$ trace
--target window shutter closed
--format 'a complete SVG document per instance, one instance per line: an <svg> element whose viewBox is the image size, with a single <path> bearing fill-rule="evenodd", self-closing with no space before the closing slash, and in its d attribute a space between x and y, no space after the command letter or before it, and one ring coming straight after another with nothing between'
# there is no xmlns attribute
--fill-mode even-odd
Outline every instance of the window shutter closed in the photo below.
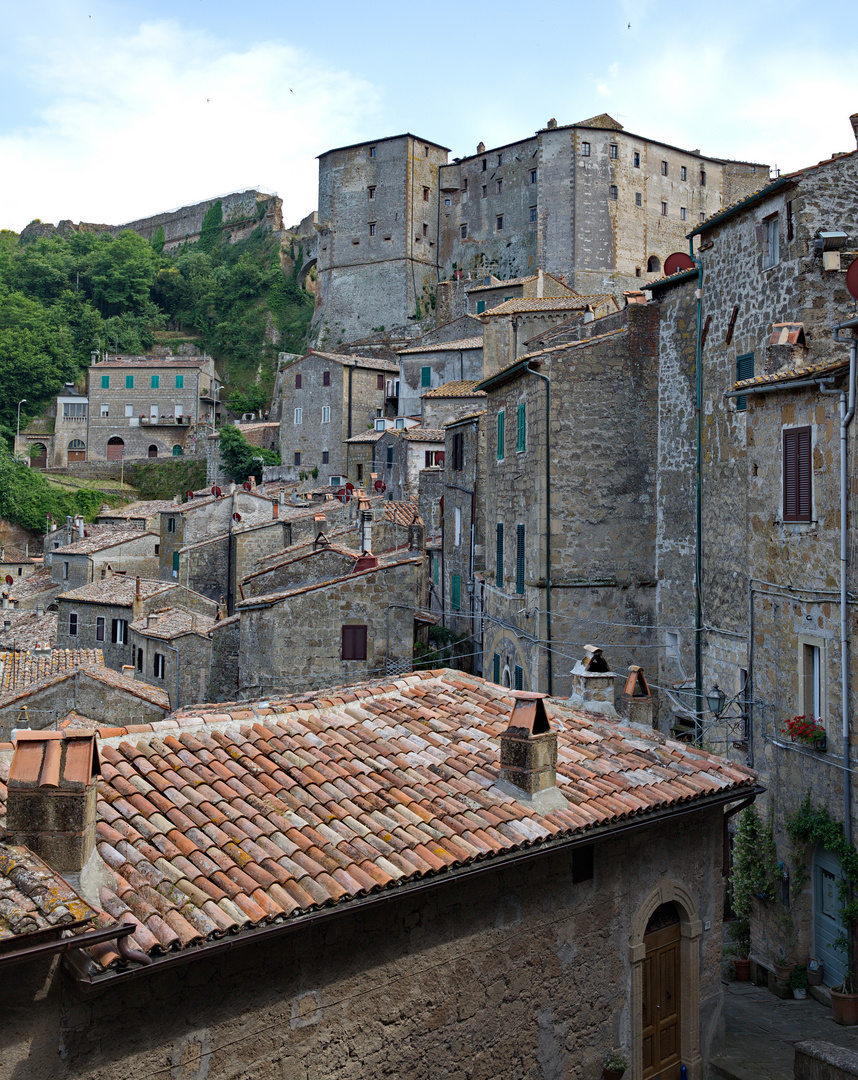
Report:
<svg viewBox="0 0 858 1080"><path fill-rule="evenodd" d="M452 609L456 611L460 610L461 598L461 577L457 574L452 575L451 590L451 603Z"/></svg>
<svg viewBox="0 0 858 1080"><path fill-rule="evenodd" d="M427 366L421 367L421 387L426 388L431 386L431 367Z"/></svg>
<svg viewBox="0 0 858 1080"><path fill-rule="evenodd" d="M783 520L788 521L811 521L811 427L804 428L785 429L783 433Z"/></svg>
<svg viewBox="0 0 858 1080"><path fill-rule="evenodd" d="M504 527L502 523L498 523L496 529L496 584L498 588L503 588L503 565L504 543Z"/></svg>
<svg viewBox="0 0 858 1080"><path fill-rule="evenodd" d="M119 620L113 619L111 622L111 639L112 643L116 644L118 640L118 626Z"/></svg>
<svg viewBox="0 0 858 1080"><path fill-rule="evenodd" d="M497 654L493 654L493 683L500 684L500 656Z"/></svg>
<svg viewBox="0 0 858 1080"><path fill-rule="evenodd" d="M517 452L523 452L526 447L526 409L524 403L520 403L517 412Z"/></svg>
<svg viewBox="0 0 858 1080"><path fill-rule="evenodd" d="M736 379L738 383L754 376L754 353L749 353L737 357L736 364ZM743 395L736 398L736 409L741 411L747 409L747 397Z"/></svg>
<svg viewBox="0 0 858 1080"><path fill-rule="evenodd" d="M342 660L365 660L367 655L367 626L342 626Z"/></svg>
<svg viewBox="0 0 858 1080"><path fill-rule="evenodd" d="M524 594L525 564L525 524L518 524L517 528L516 545L516 592L520 594Z"/></svg>
<svg viewBox="0 0 858 1080"><path fill-rule="evenodd" d="M496 452L497 460L501 460L504 458L505 440L505 412L502 410L497 413L497 445Z"/></svg>

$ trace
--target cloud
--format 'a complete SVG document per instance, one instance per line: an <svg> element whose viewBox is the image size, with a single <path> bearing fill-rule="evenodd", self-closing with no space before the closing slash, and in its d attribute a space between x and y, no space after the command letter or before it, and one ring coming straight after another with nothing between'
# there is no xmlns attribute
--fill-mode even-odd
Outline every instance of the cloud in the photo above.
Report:
<svg viewBox="0 0 858 1080"><path fill-rule="evenodd" d="M319 64L313 57L284 43L264 42L238 51L204 33L188 30L174 20L145 23L128 36L89 37L85 42L41 41L36 61L31 60L24 75L41 104L26 126L0 134L0 205L5 211L0 226L19 229L35 216L56 222L61 218L118 223L223 193L254 186L277 191L284 200L284 218L294 223L317 206L317 154L324 148L358 140L379 111L379 93L369 81Z"/></svg>

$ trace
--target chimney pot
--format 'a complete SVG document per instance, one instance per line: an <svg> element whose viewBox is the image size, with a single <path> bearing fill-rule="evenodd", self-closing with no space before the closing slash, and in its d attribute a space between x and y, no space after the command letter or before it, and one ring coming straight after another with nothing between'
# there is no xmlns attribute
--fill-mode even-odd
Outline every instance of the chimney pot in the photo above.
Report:
<svg viewBox="0 0 858 1080"><path fill-rule="evenodd" d="M598 714L616 719L618 715L614 703L615 672L610 671L601 648L593 645L586 645L584 649L584 657L576 663L571 673L572 685L572 692L569 699L571 705L584 711Z"/></svg>
<svg viewBox="0 0 858 1080"><path fill-rule="evenodd" d="M273 519L279 519L279 503L276 501L272 503L272 513Z"/></svg>
<svg viewBox="0 0 858 1080"><path fill-rule="evenodd" d="M546 694L518 691L510 691L514 704L508 727L500 736L500 787L508 793L532 803L542 812L563 807L568 803L557 788L556 768L557 764L557 733L551 727L545 705Z"/></svg>

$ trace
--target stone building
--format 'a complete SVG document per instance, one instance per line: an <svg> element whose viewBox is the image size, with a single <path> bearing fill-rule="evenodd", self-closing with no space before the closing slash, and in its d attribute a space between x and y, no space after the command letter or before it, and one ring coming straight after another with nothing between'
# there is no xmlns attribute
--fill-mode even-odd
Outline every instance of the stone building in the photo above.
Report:
<svg viewBox="0 0 858 1080"><path fill-rule="evenodd" d="M539 269L536 273L525 277L503 280L490 273L478 280L477 285L469 279L465 286L465 292L468 314L479 315L507 301L517 299L568 298L576 294L563 281Z"/></svg>
<svg viewBox="0 0 858 1080"><path fill-rule="evenodd" d="M129 638L134 667L134 678L161 690L169 696L169 704L173 710L207 698L209 684L212 646L210 632L215 623L214 616L176 607L167 607L154 610L129 625Z"/></svg>
<svg viewBox="0 0 858 1080"><path fill-rule="evenodd" d="M73 543L53 549L51 556L52 580L67 591L97 580L117 571L133 575L152 577L157 576L159 561L159 536L158 532L142 531L138 528L114 528L83 539L76 539Z"/></svg>
<svg viewBox="0 0 858 1080"><path fill-rule="evenodd" d="M10 576L14 579L28 576L43 566L42 559L30 556L28 550L21 550L10 546L0 545L0 571L6 584L12 584L7 580Z"/></svg>
<svg viewBox="0 0 858 1080"><path fill-rule="evenodd" d="M475 335L470 337L451 341L422 343L400 351L399 408L401 416L422 416L422 400L428 392L450 382L477 381L483 377L483 335Z"/></svg>
<svg viewBox="0 0 858 1080"><path fill-rule="evenodd" d="M96 519L96 525L110 525L115 527L132 528L158 532L160 528L160 512L170 509L175 503L176 499L162 500L140 500L118 507L110 507L104 504Z"/></svg>
<svg viewBox="0 0 858 1080"><path fill-rule="evenodd" d="M422 395L422 415L421 426L432 429L440 429L445 428L459 417L472 414L481 409L485 402L485 392L475 388L481 379L467 380L447 382Z"/></svg>
<svg viewBox="0 0 858 1080"><path fill-rule="evenodd" d="M385 487L385 498L401 502L417 495L421 470L442 467L444 462L444 430L425 428L419 425L408 429L397 430L391 429L386 430L375 444L375 471Z"/></svg>
<svg viewBox="0 0 858 1080"><path fill-rule="evenodd" d="M220 381L210 356L105 356L94 361L88 370L88 413L85 428L86 460L100 461L127 458L142 459L190 455L203 456L203 447L196 444L203 433L213 428L219 409Z"/></svg>
<svg viewBox="0 0 858 1080"><path fill-rule="evenodd" d="M15 453L28 457L30 467L41 469L63 467L87 460L87 431L89 408L87 395L78 391L72 383L66 383L61 394L57 396L55 406L49 407L46 418L33 418L20 435L16 434Z"/></svg>
<svg viewBox="0 0 858 1080"><path fill-rule="evenodd" d="M676 1073L682 1060L691 1080L702 1080L723 1035L720 975L723 892L721 868L725 808L754 794L753 775L700 749L575 713L565 701L523 700L462 673L441 670L340 689L336 695L181 711L168 729L156 724L98 739L73 731L28 734L0 752L0 807L6 832L0 851L0 882L32 916L16 922L0 911L1 948L19 965L0 985L7 1035L0 1049L0 1073L40 1080L98 1080L173 1071L178 1080L302 1075L314 1071L336 1080L393 1072L400 1076L596 1075L611 1050L630 1057L629 1080ZM44 835L59 794L83 826L78 840ZM69 934L94 933L88 940L58 943L60 914L44 895L63 897ZM35 938L68 950L63 958L21 955ZM57 788L39 782L52 755L58 762ZM509 760L515 751L538 767L529 778ZM654 1032L647 1009L655 1003L666 1022ZM48 890L31 889L32 878L52 882Z"/></svg>
<svg viewBox="0 0 858 1080"><path fill-rule="evenodd" d="M358 433L345 441L346 468L342 476L346 483L353 483L356 487L365 485L371 490L378 477L373 478L373 474L379 474L375 459L376 446L383 433L388 429L386 425L378 429L373 429Z"/></svg>
<svg viewBox="0 0 858 1080"><path fill-rule="evenodd" d="M372 428L376 419L396 414L398 367L388 361L368 357L311 351L296 361L284 372L280 382L281 396L280 454L282 463L295 465L311 481L340 486L348 474L346 441L354 436Z"/></svg>

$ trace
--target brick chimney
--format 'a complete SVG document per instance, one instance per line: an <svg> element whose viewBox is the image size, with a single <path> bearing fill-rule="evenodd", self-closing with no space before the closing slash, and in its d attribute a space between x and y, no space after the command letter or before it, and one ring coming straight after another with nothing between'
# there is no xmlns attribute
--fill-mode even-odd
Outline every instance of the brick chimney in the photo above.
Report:
<svg viewBox="0 0 858 1080"><path fill-rule="evenodd" d="M623 699L626 709L626 714L630 722L649 727L653 727L653 697L643 670L640 666L632 665L628 667L629 672L623 692Z"/></svg>
<svg viewBox="0 0 858 1080"><path fill-rule="evenodd" d="M601 648L593 645L588 645L583 648L585 654L582 660L577 661L571 673L572 689L569 700L570 705L583 711L602 715L614 719L618 718L614 703L616 673L610 671Z"/></svg>
<svg viewBox="0 0 858 1080"><path fill-rule="evenodd" d="M551 727L545 705L546 694L518 691L510 691L514 704L508 727L500 736L500 786L504 791L530 803L541 812L565 807L568 803L557 787L556 769L557 763L557 734Z"/></svg>
<svg viewBox="0 0 858 1080"><path fill-rule="evenodd" d="M66 731L20 731L16 733L14 754L9 774L6 829L9 839L14 843L27 846L58 872L66 876L80 876L95 851L96 805L96 777L101 774L95 732L81 729Z"/></svg>
<svg viewBox="0 0 858 1080"><path fill-rule="evenodd" d="M141 579L138 575L135 580L135 592L132 604L132 621L136 621L142 617L143 613L143 600L141 586Z"/></svg>

